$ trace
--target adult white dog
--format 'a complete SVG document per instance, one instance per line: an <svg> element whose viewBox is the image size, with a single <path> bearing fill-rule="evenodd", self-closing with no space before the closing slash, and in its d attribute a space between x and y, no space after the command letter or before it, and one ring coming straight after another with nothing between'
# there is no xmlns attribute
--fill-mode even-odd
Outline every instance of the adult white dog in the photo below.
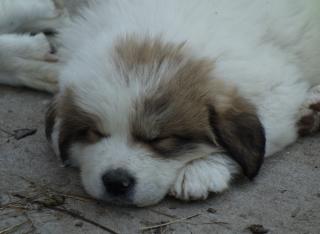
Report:
<svg viewBox="0 0 320 234"><path fill-rule="evenodd" d="M233 176L242 172L251 179L256 176L265 157L277 152L296 140L298 136L319 130L320 88L315 85L320 84L320 7L317 0L201 0L97 0L81 11L80 16L69 20L67 14L62 8L48 0L1 0L0 8L0 82L13 85L22 85L54 92L58 80L59 90L47 114L46 133L57 155L61 157L64 163L79 167L83 184L87 192L96 198L110 202L146 206L158 202L168 193L178 198L186 200L207 198L209 192L221 192L226 190ZM45 36L40 33L35 36L11 34L23 32L38 32L57 31L58 54L49 53L51 47Z"/></svg>

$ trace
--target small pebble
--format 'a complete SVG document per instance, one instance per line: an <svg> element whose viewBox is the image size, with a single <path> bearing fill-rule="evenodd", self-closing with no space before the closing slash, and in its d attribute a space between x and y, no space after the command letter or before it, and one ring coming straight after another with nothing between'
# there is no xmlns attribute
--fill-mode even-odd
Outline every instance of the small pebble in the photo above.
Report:
<svg viewBox="0 0 320 234"><path fill-rule="evenodd" d="M253 234L265 234L269 232L269 230L263 227L264 226L259 224L255 224L248 227L248 228L251 232Z"/></svg>
<svg viewBox="0 0 320 234"><path fill-rule="evenodd" d="M209 213L214 214L218 211L212 208L208 208L207 211Z"/></svg>
<svg viewBox="0 0 320 234"><path fill-rule="evenodd" d="M82 227L83 226L83 222L79 220L75 221L75 224L73 224L77 227Z"/></svg>
<svg viewBox="0 0 320 234"><path fill-rule="evenodd" d="M298 207L292 211L291 216L293 218L295 218L297 216L301 209L302 208Z"/></svg>

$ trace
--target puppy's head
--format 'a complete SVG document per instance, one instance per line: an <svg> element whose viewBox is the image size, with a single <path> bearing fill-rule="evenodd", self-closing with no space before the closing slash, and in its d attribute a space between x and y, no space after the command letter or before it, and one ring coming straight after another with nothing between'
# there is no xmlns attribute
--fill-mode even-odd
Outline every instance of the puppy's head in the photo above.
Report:
<svg viewBox="0 0 320 234"><path fill-rule="evenodd" d="M53 102L47 114L46 133L56 152L65 163L70 163L80 168L82 180L86 191L95 198L117 203L143 206L156 203L164 197L174 182L180 169L193 160L207 157L215 152L223 150L242 167L244 174L251 178L257 174L263 159L265 143L264 131L253 106L239 95L236 90L213 77L213 62L205 59L199 59L190 55L183 45L166 44L157 39L141 39L132 37L119 40L112 48L100 54L100 58L96 60L76 59L74 64L70 64L62 75L67 77L60 92Z"/></svg>

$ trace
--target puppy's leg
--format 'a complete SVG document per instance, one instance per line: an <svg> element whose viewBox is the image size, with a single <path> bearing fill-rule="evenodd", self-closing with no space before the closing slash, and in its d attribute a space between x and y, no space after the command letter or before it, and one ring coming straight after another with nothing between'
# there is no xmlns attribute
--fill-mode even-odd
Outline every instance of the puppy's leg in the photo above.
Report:
<svg viewBox="0 0 320 234"><path fill-rule="evenodd" d="M65 23L68 18L68 14L66 10L61 3L63 0L0 0L0 34L9 33L34 32L34 33L46 31L55 31Z"/></svg>
<svg viewBox="0 0 320 234"><path fill-rule="evenodd" d="M39 34L35 36L23 35L17 35L9 34L0 36L0 83L3 84L19 86L25 86L54 93L57 89L57 73L59 65L57 57L53 54L51 54L51 47L47 39L44 34Z"/></svg>
<svg viewBox="0 0 320 234"><path fill-rule="evenodd" d="M313 87L310 91L308 96L306 100L300 109L300 112L298 118L298 131L300 136L304 136L312 134L318 132L320 129L320 85Z"/></svg>
<svg viewBox="0 0 320 234"><path fill-rule="evenodd" d="M218 193L223 191L227 189L233 175L238 173L239 169L236 163L231 160L227 156L221 155L212 155L204 159L200 159L192 162L185 167L180 171L176 181L172 187L170 191L170 195L183 200L193 200L206 199L210 192Z"/></svg>

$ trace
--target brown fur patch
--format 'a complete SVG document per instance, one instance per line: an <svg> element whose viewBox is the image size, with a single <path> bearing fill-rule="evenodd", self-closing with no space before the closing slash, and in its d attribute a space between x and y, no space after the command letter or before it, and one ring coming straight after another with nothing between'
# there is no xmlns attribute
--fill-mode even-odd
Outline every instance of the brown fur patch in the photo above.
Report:
<svg viewBox="0 0 320 234"><path fill-rule="evenodd" d="M63 161L68 160L69 149L72 144L76 142L80 142L86 144L92 144L98 142L102 138L108 136L101 132L99 128L99 121L97 117L84 111L75 104L73 91L68 88L63 95L58 97L60 99L54 101L50 107L47 113L46 126L47 137L50 139L52 133L52 129L54 125L54 119L59 118L61 121L59 136L59 147L60 155Z"/></svg>
<svg viewBox="0 0 320 234"><path fill-rule="evenodd" d="M141 39L136 36L129 36L124 38L120 38L118 42L115 45L114 50L115 54L115 58L119 66L125 66L125 69L128 70L136 69L140 65L154 65L160 67L164 61L169 61L172 63L179 63L183 58L183 44L177 45L172 44L168 43L163 43L160 38L155 38L153 39L149 38L145 38Z"/></svg>
<svg viewBox="0 0 320 234"><path fill-rule="evenodd" d="M216 139L220 145L224 147L232 158L241 165L246 175L251 178L256 175L263 161L265 142L264 130L256 114L255 108L248 102L241 97L233 87L228 87L221 81L212 77L212 72L214 68L214 62L210 60L194 58L186 53L182 45L165 44L158 39L147 39L140 41L133 38L128 38L119 42L116 48L117 58L123 73L130 72L136 73L134 77L138 77L141 73L142 82L154 82L149 84L150 88L140 95L135 104L135 110L131 118L131 131L134 139L145 144L163 156L180 155L183 150L194 149L198 143L211 144L214 148Z"/></svg>
<svg viewBox="0 0 320 234"><path fill-rule="evenodd" d="M168 71L157 75L157 80L148 81L154 83L150 85L152 87L139 97L135 104L135 112L131 119L131 130L135 140L142 142L147 142L155 151L169 154L180 150L192 148L190 142L203 141L209 142L210 130L208 127L208 115L206 105L209 101L208 98L210 83L218 84L219 82L210 80L210 73L213 67L213 63L209 60L203 59L186 58L182 45L164 44L159 39L153 40L145 40L139 42L132 39L122 42L121 46L117 49L123 64L126 64L126 69L138 71L138 68L151 73L165 69Z"/></svg>
<svg viewBox="0 0 320 234"><path fill-rule="evenodd" d="M256 113L255 108L242 98L238 96L233 102L231 107L223 111L220 111L213 106L209 106L210 118L210 124L218 142L227 152L242 168L244 173L247 177L252 178L256 176L263 162L265 151L265 142L266 142L264 129Z"/></svg>
<svg viewBox="0 0 320 234"><path fill-rule="evenodd" d="M298 132L299 136L303 137L306 136L311 135L319 131L320 124L319 115L318 116L317 112L314 112L309 115L304 116L299 120L297 124L298 128Z"/></svg>
<svg viewBox="0 0 320 234"><path fill-rule="evenodd" d="M135 140L142 142L147 142L155 151L169 154L183 150L192 148L190 143L199 142L214 143L209 139L213 136L209 127L207 104L211 102L211 92L215 92L215 95L225 95L225 92L230 92L224 86L222 82L211 78L210 74L213 68L213 62L207 59L197 59L188 56L183 47L183 45L165 44L159 38L153 39L148 38L140 40L134 37L129 37L117 43L115 48L116 56L119 67L124 73L135 72L142 85L148 84L150 88L136 100L135 111L131 119L131 130ZM140 75L142 69L144 73ZM159 73L164 70L167 72Z"/></svg>

